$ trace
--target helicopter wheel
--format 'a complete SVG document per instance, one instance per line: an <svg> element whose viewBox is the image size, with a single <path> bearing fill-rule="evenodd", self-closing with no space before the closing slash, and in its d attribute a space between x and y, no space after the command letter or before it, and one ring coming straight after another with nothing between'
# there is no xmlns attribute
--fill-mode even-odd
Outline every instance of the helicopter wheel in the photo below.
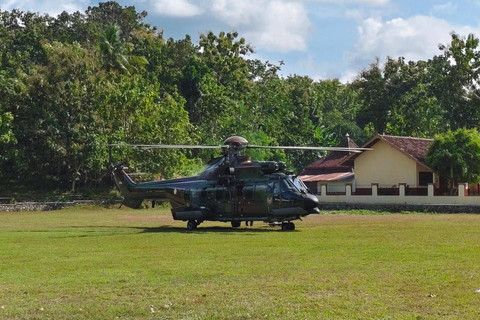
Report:
<svg viewBox="0 0 480 320"><path fill-rule="evenodd" d="M292 222L285 222L281 224L282 231L291 231L295 230L295 224Z"/></svg>
<svg viewBox="0 0 480 320"><path fill-rule="evenodd" d="M187 223L187 229L190 230L194 230L196 229L198 225L196 221L194 220L189 220Z"/></svg>
<svg viewBox="0 0 480 320"><path fill-rule="evenodd" d="M240 221L231 221L231 225L233 228L237 228L240 227L241 223Z"/></svg>

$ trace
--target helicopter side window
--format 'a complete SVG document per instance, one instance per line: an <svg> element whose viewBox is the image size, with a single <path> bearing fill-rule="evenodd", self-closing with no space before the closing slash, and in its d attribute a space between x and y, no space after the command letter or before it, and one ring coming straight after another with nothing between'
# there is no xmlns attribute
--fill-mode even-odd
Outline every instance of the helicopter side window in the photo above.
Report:
<svg viewBox="0 0 480 320"><path fill-rule="evenodd" d="M279 186L279 181L275 181L268 183L266 188L266 192L270 194L271 192L272 194L273 192L274 196L279 196L281 192L280 185Z"/></svg>
<svg viewBox="0 0 480 320"><path fill-rule="evenodd" d="M278 195L279 197L281 193L280 184L279 186L279 181L275 181L273 186L273 190L274 196L278 197Z"/></svg>
<svg viewBox="0 0 480 320"><path fill-rule="evenodd" d="M206 190L202 190L200 195L201 199L206 199L207 195L207 191Z"/></svg>
<svg viewBox="0 0 480 320"><path fill-rule="evenodd" d="M187 192L187 189L184 193L184 199L186 202L190 202L191 197L189 189Z"/></svg>

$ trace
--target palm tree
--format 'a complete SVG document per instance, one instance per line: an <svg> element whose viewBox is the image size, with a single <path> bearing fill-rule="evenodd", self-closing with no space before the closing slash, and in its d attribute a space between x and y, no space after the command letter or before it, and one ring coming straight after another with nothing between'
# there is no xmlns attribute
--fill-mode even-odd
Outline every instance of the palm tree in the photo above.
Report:
<svg viewBox="0 0 480 320"><path fill-rule="evenodd" d="M120 36L120 29L118 25L112 24L101 34L99 46L100 51L101 55L101 61L104 68L109 71L117 69L130 75L129 69L131 68L127 54L127 48L124 42Z"/></svg>

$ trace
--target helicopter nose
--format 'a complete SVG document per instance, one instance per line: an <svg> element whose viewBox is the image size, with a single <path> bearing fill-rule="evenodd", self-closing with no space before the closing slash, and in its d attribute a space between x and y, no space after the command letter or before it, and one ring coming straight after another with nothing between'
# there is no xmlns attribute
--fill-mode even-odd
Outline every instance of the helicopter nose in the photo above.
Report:
<svg viewBox="0 0 480 320"><path fill-rule="evenodd" d="M310 194L306 196L306 197L304 200L304 208L309 212L317 212L319 203L318 198L315 196Z"/></svg>

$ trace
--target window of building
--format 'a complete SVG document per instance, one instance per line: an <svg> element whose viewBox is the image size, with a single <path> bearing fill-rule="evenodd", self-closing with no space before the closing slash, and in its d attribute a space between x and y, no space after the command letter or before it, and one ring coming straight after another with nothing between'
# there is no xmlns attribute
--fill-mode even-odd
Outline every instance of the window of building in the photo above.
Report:
<svg viewBox="0 0 480 320"><path fill-rule="evenodd" d="M433 183L433 173L431 172L419 172L419 185L422 186L426 186L430 183Z"/></svg>

